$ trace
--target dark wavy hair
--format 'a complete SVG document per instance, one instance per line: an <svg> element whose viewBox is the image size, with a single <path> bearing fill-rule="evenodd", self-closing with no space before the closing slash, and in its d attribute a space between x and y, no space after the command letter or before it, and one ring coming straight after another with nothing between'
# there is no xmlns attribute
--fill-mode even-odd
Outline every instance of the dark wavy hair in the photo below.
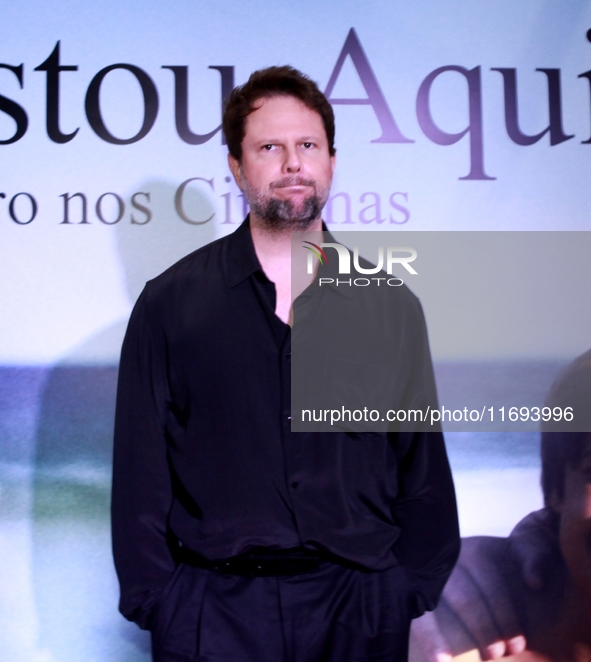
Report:
<svg viewBox="0 0 591 662"><path fill-rule="evenodd" d="M223 118L223 129L230 154L240 162L242 155L242 144L245 134L246 119L250 113L257 109L256 102L262 99L278 96L290 96L297 99L310 109L318 113L322 120L328 141L329 152L332 157L336 152L334 145L335 127L334 115L332 107L315 82L291 66L275 66L255 71L244 85L234 88L226 102Z"/></svg>
<svg viewBox="0 0 591 662"><path fill-rule="evenodd" d="M575 468L580 464L584 450L591 439L591 349L574 360L555 380L546 398L545 407L559 407L563 410L567 407L574 407L574 417L571 423L549 421L542 424L541 446L542 472L541 480L545 503L549 506L553 495L560 499L564 498L565 470L567 466Z"/></svg>

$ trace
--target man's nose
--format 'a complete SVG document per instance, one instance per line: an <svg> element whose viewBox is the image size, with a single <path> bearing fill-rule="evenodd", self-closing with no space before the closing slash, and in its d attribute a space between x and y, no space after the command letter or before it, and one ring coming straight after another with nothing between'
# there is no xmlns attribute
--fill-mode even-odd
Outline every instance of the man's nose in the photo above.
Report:
<svg viewBox="0 0 591 662"><path fill-rule="evenodd" d="M285 150L284 170L288 173L292 173L299 172L301 168L301 159L296 146L288 146Z"/></svg>

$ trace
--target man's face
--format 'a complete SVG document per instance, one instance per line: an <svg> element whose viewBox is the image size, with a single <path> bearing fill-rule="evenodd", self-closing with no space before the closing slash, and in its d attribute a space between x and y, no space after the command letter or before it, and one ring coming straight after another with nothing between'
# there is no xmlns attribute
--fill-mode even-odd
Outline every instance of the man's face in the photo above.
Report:
<svg viewBox="0 0 591 662"><path fill-rule="evenodd" d="M561 550L578 589L587 595L587 600L591 600L591 434L588 434L580 464L576 467L566 466L564 498L558 509L561 515L560 538Z"/></svg>
<svg viewBox="0 0 591 662"><path fill-rule="evenodd" d="M336 157L330 157L325 129L320 115L292 96L277 96L257 101L258 108L247 117L244 138L242 144L242 158L241 163L229 155L229 164L237 183L249 202L254 222L270 230L306 230L319 218L329 194Z"/></svg>

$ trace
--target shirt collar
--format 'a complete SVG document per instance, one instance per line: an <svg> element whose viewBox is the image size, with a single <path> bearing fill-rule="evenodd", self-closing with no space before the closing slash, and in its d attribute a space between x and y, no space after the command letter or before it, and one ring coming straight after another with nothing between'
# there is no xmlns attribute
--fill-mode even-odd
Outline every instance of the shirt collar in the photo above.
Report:
<svg viewBox="0 0 591 662"><path fill-rule="evenodd" d="M264 273L257 257L250 229L250 214L245 219L235 232L230 235L227 256L227 270L229 287L234 287L256 272ZM329 263L320 265L317 273L317 277L333 278L334 284L339 277L338 268L338 261L335 256ZM352 298L354 294L351 287L344 286L339 287L335 284L327 285L336 292L348 298ZM334 243L335 239L330 233L324 221L322 227L325 243ZM346 277L341 275L341 280Z"/></svg>
<svg viewBox="0 0 591 662"><path fill-rule="evenodd" d="M262 268L256 254L250 230L250 215L247 215L243 223L238 227L236 231L229 236L229 242L227 254L227 273L229 286L233 287L245 280L254 273L258 271L262 272Z"/></svg>
<svg viewBox="0 0 591 662"><path fill-rule="evenodd" d="M354 275L348 275L340 274L338 270L338 256L331 250L330 258L328 262L319 265L314 284L320 290L319 279L322 278L332 279L332 283L323 284L322 287L328 287L336 293L347 298L353 298L355 294L353 287L348 285L337 286L337 281L348 281L354 277ZM322 231L323 229L323 243L338 243L329 231L323 221Z"/></svg>

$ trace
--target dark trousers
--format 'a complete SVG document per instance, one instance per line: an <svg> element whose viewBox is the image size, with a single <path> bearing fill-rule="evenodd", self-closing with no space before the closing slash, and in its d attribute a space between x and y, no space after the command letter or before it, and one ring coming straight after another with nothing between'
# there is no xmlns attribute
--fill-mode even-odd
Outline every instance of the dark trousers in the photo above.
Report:
<svg viewBox="0 0 591 662"><path fill-rule="evenodd" d="M411 614L412 589L403 570L398 567L379 572L366 572L323 561L319 569L309 573L288 577L246 577L225 575L216 571L181 564L158 600L153 617L152 640L154 662L406 662Z"/></svg>

